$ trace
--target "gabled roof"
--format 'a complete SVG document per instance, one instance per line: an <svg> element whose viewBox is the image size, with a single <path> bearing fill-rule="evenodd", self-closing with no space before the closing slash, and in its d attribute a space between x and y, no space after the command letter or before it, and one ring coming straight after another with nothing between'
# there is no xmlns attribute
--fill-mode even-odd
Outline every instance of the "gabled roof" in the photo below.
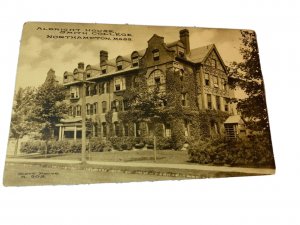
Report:
<svg viewBox="0 0 300 225"><path fill-rule="evenodd" d="M244 122L240 115L232 115L234 116L229 116L225 122L223 123L226 124L244 124Z"/></svg>
<svg viewBox="0 0 300 225"><path fill-rule="evenodd" d="M213 48L214 46L214 44L210 44L210 45L200 47L193 49L191 49L191 54L190 52L189 60L195 63L203 63Z"/></svg>
<svg viewBox="0 0 300 225"><path fill-rule="evenodd" d="M216 51L215 52L217 55L223 68L224 68L224 71L226 71L226 67L227 68L215 45L213 44L209 44L211 45L204 46L197 48L191 50L191 53L188 59L194 63L204 63L205 61L208 57L212 51Z"/></svg>

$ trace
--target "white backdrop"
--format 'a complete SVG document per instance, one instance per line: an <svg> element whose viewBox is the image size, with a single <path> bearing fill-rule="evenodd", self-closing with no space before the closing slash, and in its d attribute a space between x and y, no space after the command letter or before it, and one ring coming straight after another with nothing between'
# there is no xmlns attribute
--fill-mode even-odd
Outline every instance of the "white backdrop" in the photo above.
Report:
<svg viewBox="0 0 300 225"><path fill-rule="evenodd" d="M299 212L300 196L299 174L300 170L299 137L299 91L300 77L299 68L300 5L299 1L263 1L259 0L243 1L236 0L216 1L148 1L88 1L65 1L61 0L41 1L28 0L24 1L9 0L0 2L0 61L1 73L0 92L1 96L0 163L0 175L2 179L12 104L20 38L24 21L45 21L134 24L157 25L174 25L187 26L254 29L257 33L261 59L261 64L266 86L268 106L277 168L277 174L272 176L159 182L128 183L124 184L108 184L6 188L0 185L0 224L44 225L111 224L205 224L209 225L226 224L234 225L285 224L300 224Z"/></svg>

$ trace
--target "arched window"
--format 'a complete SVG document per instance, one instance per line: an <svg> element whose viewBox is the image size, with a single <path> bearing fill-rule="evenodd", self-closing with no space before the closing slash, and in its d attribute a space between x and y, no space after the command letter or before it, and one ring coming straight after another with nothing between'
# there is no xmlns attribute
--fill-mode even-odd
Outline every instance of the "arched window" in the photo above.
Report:
<svg viewBox="0 0 300 225"><path fill-rule="evenodd" d="M147 82L149 86L153 86L156 85L158 86L162 84L165 84L166 81L165 76L162 71L157 69L158 70L155 70L150 74L148 79Z"/></svg>
<svg viewBox="0 0 300 225"><path fill-rule="evenodd" d="M123 58L120 56L119 56L116 58L116 62L117 70L122 70L123 68Z"/></svg>
<svg viewBox="0 0 300 225"><path fill-rule="evenodd" d="M135 67L139 65L139 56L138 51L137 53L136 51L132 53L131 57L132 63L132 67Z"/></svg>

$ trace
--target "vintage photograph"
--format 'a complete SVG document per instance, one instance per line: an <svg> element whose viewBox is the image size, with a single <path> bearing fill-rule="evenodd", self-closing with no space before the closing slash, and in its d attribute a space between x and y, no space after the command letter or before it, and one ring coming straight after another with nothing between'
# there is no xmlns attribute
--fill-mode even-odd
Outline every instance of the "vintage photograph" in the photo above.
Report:
<svg viewBox="0 0 300 225"><path fill-rule="evenodd" d="M173 180L263 175L271 175L275 173L275 163L273 154L262 72L260 66L258 45L255 32L251 30L126 25L29 22L24 24L21 42L5 169L3 182L5 186L18 186L146 181Z"/></svg>

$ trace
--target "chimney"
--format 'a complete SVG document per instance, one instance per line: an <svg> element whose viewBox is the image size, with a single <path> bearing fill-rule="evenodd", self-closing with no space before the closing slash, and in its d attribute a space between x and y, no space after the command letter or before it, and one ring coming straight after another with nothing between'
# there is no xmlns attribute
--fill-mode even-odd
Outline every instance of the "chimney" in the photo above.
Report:
<svg viewBox="0 0 300 225"><path fill-rule="evenodd" d="M184 30L180 30L180 40L184 45L186 49L186 54L189 55L190 53L190 48L189 35L189 31L186 29L182 29Z"/></svg>
<svg viewBox="0 0 300 225"><path fill-rule="evenodd" d="M84 70L84 62L79 62L78 65L78 69L80 69Z"/></svg>
<svg viewBox="0 0 300 225"><path fill-rule="evenodd" d="M101 50L100 53L100 64L104 61L108 60L108 52L107 51Z"/></svg>

